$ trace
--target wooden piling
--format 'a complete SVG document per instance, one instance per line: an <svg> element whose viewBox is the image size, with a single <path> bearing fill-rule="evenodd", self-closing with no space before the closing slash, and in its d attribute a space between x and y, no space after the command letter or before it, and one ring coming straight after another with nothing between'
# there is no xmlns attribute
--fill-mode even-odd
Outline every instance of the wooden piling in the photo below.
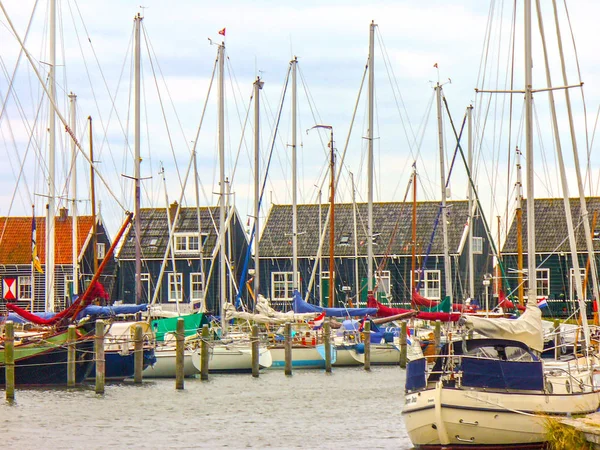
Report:
<svg viewBox="0 0 600 450"><path fill-rule="evenodd" d="M330 318L326 318L326 319L323 325L323 338L325 354L325 373L332 373L332 364L331 359L332 361L331 346L331 329Z"/></svg>
<svg viewBox="0 0 600 450"><path fill-rule="evenodd" d="M143 346L143 330L141 325L136 325L134 331L134 383L142 383L143 377L142 372L143 374L144 349Z"/></svg>
<svg viewBox="0 0 600 450"><path fill-rule="evenodd" d="M436 320L435 322L434 337L435 355L439 354L440 350L441 342L441 322L440 320Z"/></svg>
<svg viewBox="0 0 600 450"><path fill-rule="evenodd" d="M208 380L209 366L209 329L207 324L204 324L202 329L201 352L201 374L201 380Z"/></svg>
<svg viewBox="0 0 600 450"><path fill-rule="evenodd" d="M15 399L15 373L14 350L14 322L9 320L5 324L5 337L4 342L5 346L4 350L5 362L5 378L6 400L11 401Z"/></svg>
<svg viewBox="0 0 600 450"><path fill-rule="evenodd" d="M180 317L177 321L176 336L176 389L180 390L184 388L184 336L185 332L184 325L184 319Z"/></svg>
<svg viewBox="0 0 600 450"><path fill-rule="evenodd" d="M252 375L255 379L259 377L259 346L258 325L253 325L252 328Z"/></svg>
<svg viewBox="0 0 600 450"><path fill-rule="evenodd" d="M95 390L96 394L104 394L105 390L105 360L104 343L105 325L103 320L97 320L95 324L95 357L96 371Z"/></svg>
<svg viewBox="0 0 600 450"><path fill-rule="evenodd" d="M370 321L366 319L364 326L363 334L364 336L363 342L364 346L364 370L370 371L371 360L371 356L370 335L371 334L370 327Z"/></svg>
<svg viewBox="0 0 600 450"><path fill-rule="evenodd" d="M285 375L292 375L292 330L291 323L285 323L285 341L284 345L285 355Z"/></svg>
<svg viewBox="0 0 600 450"><path fill-rule="evenodd" d="M405 320L401 324L401 330L399 338L400 345L400 349L399 364L401 368L406 368L407 362L407 324Z"/></svg>
<svg viewBox="0 0 600 450"><path fill-rule="evenodd" d="M75 386L76 382L76 327L73 325L69 325L67 333L67 343L68 347L67 360L67 386L71 387Z"/></svg>

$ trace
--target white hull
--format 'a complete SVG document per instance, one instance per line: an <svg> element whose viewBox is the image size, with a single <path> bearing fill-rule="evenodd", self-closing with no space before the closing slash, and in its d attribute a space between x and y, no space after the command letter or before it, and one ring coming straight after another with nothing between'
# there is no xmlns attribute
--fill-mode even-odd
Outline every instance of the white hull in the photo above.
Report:
<svg viewBox="0 0 600 450"><path fill-rule="evenodd" d="M307 369L316 369L325 368L325 361L316 347L310 346L292 346L292 368ZM273 360L272 369L285 369L285 350L283 346L275 346L269 347Z"/></svg>
<svg viewBox="0 0 600 450"><path fill-rule="evenodd" d="M476 446L495 445L523 445L545 442L544 414L563 416L570 414L584 414L596 411L600 401L600 391L572 394L518 393L482 391L470 389L447 388L438 383L436 387L412 393L406 394L403 415L405 425L412 442L416 447L423 446L468 445Z"/></svg>
<svg viewBox="0 0 600 450"><path fill-rule="evenodd" d="M176 352L174 348L163 349L157 348L155 349L156 363L152 366L147 367L143 372L142 376L145 378L175 378L176 374L175 368L176 366ZM192 364L193 355L199 352L196 350L186 350L184 352L184 377L190 377L200 372Z"/></svg>
<svg viewBox="0 0 600 450"><path fill-rule="evenodd" d="M399 350L395 345L387 344L371 344L370 349L370 363L373 365L395 365L399 364ZM355 366L364 365L365 360L364 353L357 352L353 346L336 346L337 359L333 366Z"/></svg>
<svg viewBox="0 0 600 450"><path fill-rule="evenodd" d="M220 344L212 342L209 360L209 372L243 372L252 370L252 350L250 344L242 344L238 343L232 344ZM259 368L266 368L271 367L273 361L270 350L264 347L259 347ZM200 350L192 355L192 362L198 373L201 367L201 359Z"/></svg>

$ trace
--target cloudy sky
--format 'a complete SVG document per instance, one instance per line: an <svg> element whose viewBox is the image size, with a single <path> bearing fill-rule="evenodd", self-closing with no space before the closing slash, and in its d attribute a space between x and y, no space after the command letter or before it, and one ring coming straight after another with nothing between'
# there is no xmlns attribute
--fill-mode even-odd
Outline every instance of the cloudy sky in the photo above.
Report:
<svg viewBox="0 0 600 450"><path fill-rule="evenodd" d="M456 143L450 121L459 129L468 106L473 104L475 178L488 221L507 214L514 202L514 147L524 148L521 93L512 97L513 122L506 121L512 105L507 94L475 94L475 88L507 91L512 75L514 90L523 90L521 9L517 12L514 39L514 72L510 70L512 41L510 3L480 0L283 2L279 1L117 1L58 1L57 48L57 96L62 115L68 117L68 92L77 94L77 136L89 152L86 117L93 117L94 153L103 179L96 182L103 216L114 231L127 209L133 209L131 180L121 175L133 175L132 33L134 15L142 13L142 148L143 206L162 207L179 197L207 97L216 56L220 30L226 27L226 138L226 171L236 204L244 221L253 209L253 111L245 123L256 75L265 82L261 95L261 143L263 175L268 154L273 151L261 216L266 217L270 203L291 203L290 92L285 95L277 136L272 139L291 58L298 56L298 146L299 202L312 203L327 199L327 131L305 131L318 123L332 126L339 159L348 144L338 192L338 201L351 201L350 171L354 174L357 201L366 201L367 90L360 91L368 55L369 23L377 23L375 43L375 200L402 201L415 159L420 179L419 199L440 199L439 152L434 85L440 81L451 114L443 113L446 164L452 159ZM20 48L5 14L0 16L1 65L0 96L4 105L1 118L0 215L29 215L33 202L39 215L44 209L47 186L47 101L29 62L22 56L17 66ZM592 140L599 102L596 22L600 8L596 2L579 0L570 7L567 23L564 4L558 5L569 86L585 82L584 89L570 88L578 149L585 176L590 152L587 193L597 194L598 164ZM45 1L3 0L3 6L26 47L45 81L48 69L48 6ZM535 96L536 197L561 196L547 92ZM211 91L197 144L201 205L216 204L218 197L216 82ZM70 170L70 145L62 125L58 124L57 189L64 200L71 197L65 184ZM543 13L553 86L564 86L556 49L555 28L548 0ZM574 180L572 148L563 90L555 92L559 125L569 179ZM534 28L534 88L548 87L537 19ZM89 168L79 156L77 197L80 210L89 213ZM451 199L465 199L467 190L466 170L458 157L450 179ZM186 185L184 204L195 205L193 177ZM159 169L165 167L166 195ZM354 126L349 127L356 107Z"/></svg>

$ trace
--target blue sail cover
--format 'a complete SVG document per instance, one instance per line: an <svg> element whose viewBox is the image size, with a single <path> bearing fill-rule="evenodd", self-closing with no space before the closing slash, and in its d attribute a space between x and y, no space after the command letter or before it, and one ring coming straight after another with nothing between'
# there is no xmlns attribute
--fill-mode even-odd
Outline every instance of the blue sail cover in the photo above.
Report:
<svg viewBox="0 0 600 450"><path fill-rule="evenodd" d="M135 314L143 311L147 311L148 305L144 304L139 305L127 304L128 305L108 306L104 306L90 305L84 308L78 315L78 319L87 316L113 316L121 314Z"/></svg>
<svg viewBox="0 0 600 450"><path fill-rule="evenodd" d="M304 301L298 291L296 290L293 295L293 310L297 313L320 313L324 311L328 317L350 317L355 316L376 315L378 309L374 308L326 308L310 304Z"/></svg>

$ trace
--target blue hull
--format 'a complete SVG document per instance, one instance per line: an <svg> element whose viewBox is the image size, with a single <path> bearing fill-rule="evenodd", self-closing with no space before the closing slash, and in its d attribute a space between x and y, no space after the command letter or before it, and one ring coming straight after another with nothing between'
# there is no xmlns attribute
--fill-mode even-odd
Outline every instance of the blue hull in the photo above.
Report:
<svg viewBox="0 0 600 450"><path fill-rule="evenodd" d="M110 380L121 380L134 376L135 366L135 357L133 351L126 355L122 355L119 351L105 351L105 379ZM143 353L143 370L157 362L154 352L154 349L145 349ZM89 377L95 377L95 362Z"/></svg>

